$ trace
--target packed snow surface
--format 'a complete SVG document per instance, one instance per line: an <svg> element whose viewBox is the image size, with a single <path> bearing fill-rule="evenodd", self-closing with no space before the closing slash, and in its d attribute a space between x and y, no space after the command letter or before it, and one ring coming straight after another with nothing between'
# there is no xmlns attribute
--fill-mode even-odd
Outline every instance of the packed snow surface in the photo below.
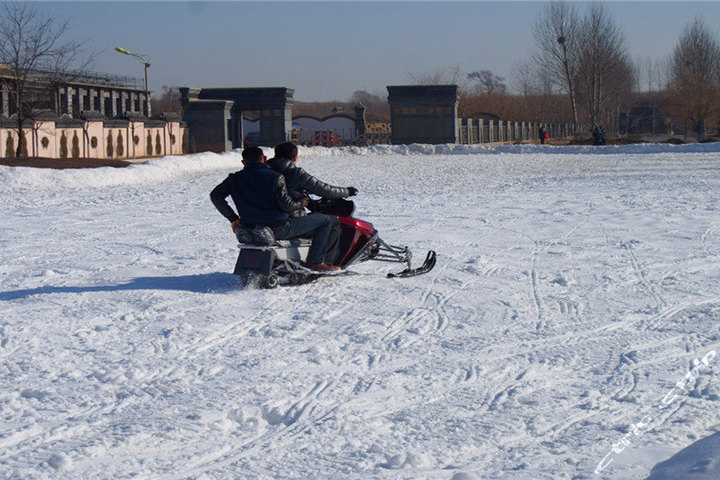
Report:
<svg viewBox="0 0 720 480"><path fill-rule="evenodd" d="M369 262L352 267L350 274L272 290L242 287L231 273L238 250L227 221L214 210L207 194L230 172L241 168L239 152L162 158L123 169L58 170L0 167L0 478L307 479L514 479L645 478L653 467L720 428L720 218L720 148L715 143L689 146L569 147L533 146L477 147L446 145L301 150L300 165L330 184L358 187L356 217L372 222L386 242L410 246L418 263L429 249L437 250L437 267L427 275L404 279L384 278L400 265ZM702 445L697 456L684 454L675 464L716 479L717 463Z"/></svg>

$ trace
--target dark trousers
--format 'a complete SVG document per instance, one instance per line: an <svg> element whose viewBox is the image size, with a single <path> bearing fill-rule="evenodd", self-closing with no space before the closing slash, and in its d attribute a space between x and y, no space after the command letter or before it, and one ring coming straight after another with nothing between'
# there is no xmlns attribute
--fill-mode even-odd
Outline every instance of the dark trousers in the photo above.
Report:
<svg viewBox="0 0 720 480"><path fill-rule="evenodd" d="M326 262L333 263L336 259L338 252L338 244L340 231L338 217L327 215L314 213L306 216L294 217L290 217L287 222L279 226L273 228L276 239L281 240L296 238L310 237L312 242L308 254L306 261L312 264L317 264Z"/></svg>

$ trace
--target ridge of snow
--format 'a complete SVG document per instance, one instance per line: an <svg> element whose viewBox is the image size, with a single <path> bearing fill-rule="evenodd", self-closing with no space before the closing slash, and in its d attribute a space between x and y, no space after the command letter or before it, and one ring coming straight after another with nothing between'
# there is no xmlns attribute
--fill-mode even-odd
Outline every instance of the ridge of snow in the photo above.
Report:
<svg viewBox="0 0 720 480"><path fill-rule="evenodd" d="M160 182L205 171L236 169L241 169L241 157L238 150L219 154L210 152L181 156L166 156L131 165L123 168L104 167L80 169L50 169L26 167L14 167L0 166L0 193L18 192L28 189L46 188L51 190L67 188L72 189L91 187L103 187Z"/></svg>
<svg viewBox="0 0 720 480"><path fill-rule="evenodd" d="M640 144L596 146L590 145L573 145L565 146L526 144L502 145L481 145L447 144L434 145L426 144L394 145L375 145L364 147L351 146L338 148L318 147L299 147L300 156L312 156L316 157L331 156L366 155L465 155L488 154L575 154L611 155L616 154L655 154L672 153L679 154L720 152L720 142L710 142L678 145L655 143Z"/></svg>
<svg viewBox="0 0 720 480"><path fill-rule="evenodd" d="M123 168L104 167L88 169L67 169L63 170L0 166L0 193L21 192L30 189L46 189L50 190L144 184L172 180L203 172L237 170L242 169L240 149L223 153L206 152L181 156L169 156L153 159ZM580 155L699 154L720 152L720 143L679 145L663 144L643 144L619 146L563 146L541 145L460 145L454 144L432 145L422 144L400 145L376 145L365 147L344 147L338 148L316 147L299 147L300 158L344 157L351 159L358 157L383 155L410 156L465 155L469 156L486 155ZM269 159L272 155L272 148L263 148Z"/></svg>

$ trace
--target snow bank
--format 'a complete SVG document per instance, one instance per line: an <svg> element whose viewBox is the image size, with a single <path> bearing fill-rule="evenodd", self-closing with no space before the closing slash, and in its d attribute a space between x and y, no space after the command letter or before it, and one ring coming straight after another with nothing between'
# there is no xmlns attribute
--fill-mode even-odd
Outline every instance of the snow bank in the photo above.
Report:
<svg viewBox="0 0 720 480"><path fill-rule="evenodd" d="M705 143L680 145L666 144L645 144L593 146L561 146L528 144L510 145L471 145L449 144L434 145L422 144L400 145L376 145L365 147L347 147L337 148L315 147L300 147L300 155L317 157L330 156L369 155L467 155L490 154L549 154L582 155L586 154L599 155L625 154L629 155L646 154L683 154L720 152L720 143Z"/></svg>
<svg viewBox="0 0 720 480"><path fill-rule="evenodd" d="M61 170L24 167L12 167L0 166L0 193L18 192L27 189L47 189L51 190L69 188L73 189L91 187L102 187L161 182L204 171L241 169L241 157L238 151L219 154L208 152L184 156L169 156L156 159L122 168L105 167L89 169L65 169Z"/></svg>
<svg viewBox="0 0 720 480"><path fill-rule="evenodd" d="M230 171L242 168L240 150L233 151L219 154L210 152L181 156L169 156L151 160L124 168L67 169L61 170L0 166L0 193L18 192L28 189L44 189L51 190L69 188L103 187L161 182L172 180L200 172L218 170ZM377 145L366 147L346 147L338 148L316 147L299 147L299 154L303 158L345 157L350 160L358 156L382 156L386 155L407 156L464 155L470 156L485 155L591 155L683 154L720 152L720 143L681 145L659 144L644 144L620 146L562 146L540 145L460 145L454 144L432 145L421 144L401 145ZM272 149L264 148L269 159L272 155Z"/></svg>
<svg viewBox="0 0 720 480"><path fill-rule="evenodd" d="M720 433L716 433L708 437L701 439L679 452L671 458L655 466L652 470L650 475L644 480L671 480L685 478L691 478L695 480L715 480L720 478L720 463L718 459L718 451L720 451Z"/></svg>

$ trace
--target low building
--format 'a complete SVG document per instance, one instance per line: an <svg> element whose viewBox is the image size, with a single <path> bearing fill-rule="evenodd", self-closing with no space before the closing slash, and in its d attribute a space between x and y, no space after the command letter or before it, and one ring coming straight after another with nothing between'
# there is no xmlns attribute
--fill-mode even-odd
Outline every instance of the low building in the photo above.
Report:
<svg viewBox="0 0 720 480"><path fill-rule="evenodd" d="M626 112L621 113L619 119L619 133L626 134L642 135L645 134L667 134L672 133L673 129L671 121L668 114L664 112L658 104L649 100L641 101L634 105Z"/></svg>
<svg viewBox="0 0 720 480"><path fill-rule="evenodd" d="M23 122L21 136L18 132L17 101L13 79L8 69L0 67L0 157L14 157L18 145L22 144L22 155L52 158L116 158L125 159L185 153L187 142L186 126L177 114L162 114L150 117L151 110L143 83L136 78L99 74L80 74L69 73L64 77L66 81L51 82L49 74L40 71L34 72L28 85L34 110L32 115Z"/></svg>

